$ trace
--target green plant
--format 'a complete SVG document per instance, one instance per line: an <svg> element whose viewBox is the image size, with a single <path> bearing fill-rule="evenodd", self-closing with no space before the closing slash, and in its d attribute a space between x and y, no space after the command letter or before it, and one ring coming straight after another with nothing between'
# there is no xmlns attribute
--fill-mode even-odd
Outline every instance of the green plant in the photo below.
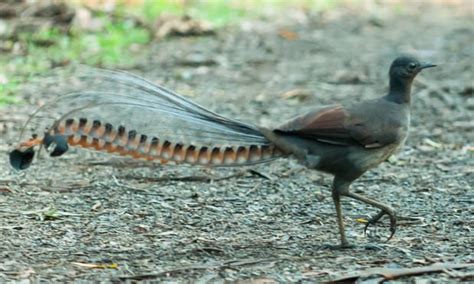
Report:
<svg viewBox="0 0 474 284"><path fill-rule="evenodd" d="M127 6L122 2L117 0L117 8L112 15L101 12L95 12L94 17L103 23L102 28L94 32L88 32L72 29L67 32L55 27L48 27L35 32L24 32L17 35L17 39L11 42L11 46L19 44L24 51L23 55L10 55L6 53L0 54L0 106L20 101L13 96L18 88L29 76L47 71L55 66L66 64L70 62L109 67L124 66L132 64L143 51L140 46L148 44L152 37L149 30L139 25L134 21L127 18L130 13L143 20L151 26L158 16L165 14L183 15L187 14L196 19L208 21L218 27L232 23L245 18L262 16L268 8L281 11L293 7L303 8L309 10L323 10L333 8L347 0L295 0L291 1L277 0L166 0L145 0L141 5Z"/></svg>
<svg viewBox="0 0 474 284"><path fill-rule="evenodd" d="M20 99L14 95L19 86L19 81L15 80L11 80L11 81L4 83L0 83L0 106L5 105L19 103Z"/></svg>

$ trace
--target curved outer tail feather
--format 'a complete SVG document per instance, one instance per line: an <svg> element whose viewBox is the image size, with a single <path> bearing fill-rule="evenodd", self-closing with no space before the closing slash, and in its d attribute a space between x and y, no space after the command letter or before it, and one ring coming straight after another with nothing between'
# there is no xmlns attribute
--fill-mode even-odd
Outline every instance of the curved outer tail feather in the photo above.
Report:
<svg viewBox="0 0 474 284"><path fill-rule="evenodd" d="M74 89L61 95L42 107L30 117L23 129L32 131L31 138L19 144L10 156L11 165L18 169L27 168L32 160L32 149L36 146L55 147L51 152L50 156L59 156L68 150L68 146L86 148L139 159L213 166L232 166L247 165L267 162L284 155L282 151L275 147L255 126L221 116L208 110L173 92L129 73L104 70L87 69L86 73L79 76L81 82Z"/></svg>

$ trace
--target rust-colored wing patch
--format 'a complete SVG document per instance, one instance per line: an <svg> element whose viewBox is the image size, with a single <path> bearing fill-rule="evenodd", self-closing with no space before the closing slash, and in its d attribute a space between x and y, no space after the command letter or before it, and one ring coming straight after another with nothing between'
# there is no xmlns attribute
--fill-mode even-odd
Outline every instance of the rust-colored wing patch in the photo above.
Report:
<svg viewBox="0 0 474 284"><path fill-rule="evenodd" d="M361 145L368 148L375 148L383 146L374 138L375 133L360 116L354 115L347 109L340 105L330 107L307 113L290 121L275 130L278 132L293 135L308 139L330 144L347 146L348 145Z"/></svg>
<svg viewBox="0 0 474 284"><path fill-rule="evenodd" d="M292 120L277 128L276 131L300 136L308 139L312 139L327 143L341 145L348 145L354 142L346 126L349 116L346 111L342 106L338 105L307 113Z"/></svg>

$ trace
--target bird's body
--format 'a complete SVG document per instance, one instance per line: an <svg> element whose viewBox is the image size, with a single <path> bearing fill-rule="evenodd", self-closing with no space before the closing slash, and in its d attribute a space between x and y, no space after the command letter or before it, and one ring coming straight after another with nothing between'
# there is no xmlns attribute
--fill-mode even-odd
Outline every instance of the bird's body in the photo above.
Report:
<svg viewBox="0 0 474 284"><path fill-rule="evenodd" d="M392 103L384 98L366 101L346 106L338 105L307 113L292 120L270 131L263 130L267 137L279 147L294 155L307 167L336 175L349 180L354 180L368 170L384 161L401 147L407 138L410 118L410 110L409 105Z"/></svg>
<svg viewBox="0 0 474 284"><path fill-rule="evenodd" d="M39 129L45 135L34 135L30 140L21 143L9 156L13 168L24 169L28 167L34 155L33 147L40 145L46 148L55 145L50 156L58 156L67 151L68 145L87 148L149 160L171 161L212 166L237 166L268 162L278 157L293 156L309 168L335 175L331 192L335 203L342 248L350 246L346 238L340 201L342 196L350 197L374 206L382 211L367 223L373 224L386 214L390 217L392 237L396 227L396 218L394 210L379 202L349 191L351 183L369 170L380 164L402 147L407 137L410 121L411 84L416 75L424 68L436 66L429 64L422 64L412 57L399 57L390 66L390 88L388 94L380 98L351 104L320 107L272 129L260 128L218 115L170 91L135 76L120 73L98 74L111 82L111 86L94 90L83 90L63 96L61 101L67 108L45 129ZM126 87L127 93L111 92L118 85ZM123 120L133 127L122 126ZM86 119L92 115L95 119Z"/></svg>

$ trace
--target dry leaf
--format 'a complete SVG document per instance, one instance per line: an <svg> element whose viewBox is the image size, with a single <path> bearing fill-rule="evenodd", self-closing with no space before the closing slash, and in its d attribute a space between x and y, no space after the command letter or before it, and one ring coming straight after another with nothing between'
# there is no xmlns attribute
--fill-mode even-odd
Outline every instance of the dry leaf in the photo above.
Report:
<svg viewBox="0 0 474 284"><path fill-rule="evenodd" d="M278 282L272 279L268 278L256 278L258 279L244 280L239 280L234 283L238 284L271 284L278 283Z"/></svg>
<svg viewBox="0 0 474 284"><path fill-rule="evenodd" d="M299 37L298 33L295 32L287 29L280 29L278 32L279 36L287 40L295 40L299 39Z"/></svg>
<svg viewBox="0 0 474 284"><path fill-rule="evenodd" d="M158 38L162 38L168 36L194 36L209 35L214 33L214 29L209 23L202 21L195 20L190 17L185 15L186 16L161 16L158 20L155 25L155 36Z"/></svg>
<svg viewBox="0 0 474 284"><path fill-rule="evenodd" d="M86 268L93 269L116 269L118 268L118 264L117 263L103 264L85 263L73 262L74 265Z"/></svg>
<svg viewBox="0 0 474 284"><path fill-rule="evenodd" d="M434 148L441 148L442 146L442 144L436 142L428 138L426 138L422 141L426 144Z"/></svg>
<svg viewBox="0 0 474 284"><path fill-rule="evenodd" d="M312 94L310 91L303 89L292 89L294 90L290 90L280 95L281 98L286 99L296 99L300 101L305 101L311 98Z"/></svg>

